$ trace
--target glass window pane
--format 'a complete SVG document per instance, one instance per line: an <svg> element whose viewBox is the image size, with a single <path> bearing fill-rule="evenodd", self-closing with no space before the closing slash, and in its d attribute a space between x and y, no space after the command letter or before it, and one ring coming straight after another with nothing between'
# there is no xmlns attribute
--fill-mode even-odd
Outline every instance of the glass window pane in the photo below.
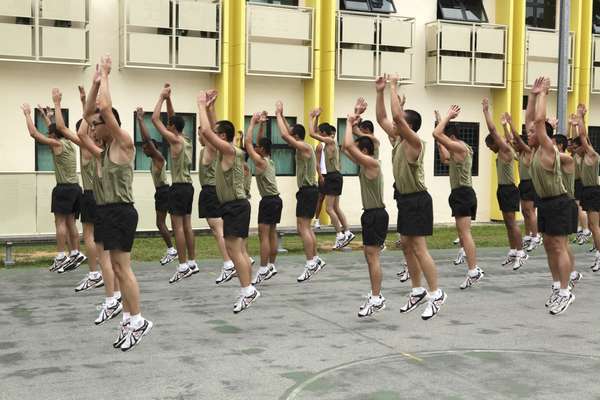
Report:
<svg viewBox="0 0 600 400"><path fill-rule="evenodd" d="M297 6L298 6L298 0L246 0L249 2L261 3L278 5Z"/></svg>
<svg viewBox="0 0 600 400"><path fill-rule="evenodd" d="M295 176L295 150L288 148L272 148L272 158L275 165L276 173L277 176Z"/></svg>
<svg viewBox="0 0 600 400"><path fill-rule="evenodd" d="M267 125L267 131L271 140L273 145L286 145L287 147L287 143L282 139L277 125L277 121L276 117L269 117L269 121ZM286 119L287 122L290 127L296 124L297 118L288 116ZM308 131L307 134L308 136Z"/></svg>
<svg viewBox="0 0 600 400"><path fill-rule="evenodd" d="M488 20L483 4L481 0L463 0L467 20L472 21L484 22L488 22Z"/></svg>
<svg viewBox="0 0 600 400"><path fill-rule="evenodd" d="M369 0L372 12L389 13L395 13L396 9L393 0Z"/></svg>
<svg viewBox="0 0 600 400"><path fill-rule="evenodd" d="M36 157L35 164L36 171L54 171L54 167L52 155L50 147L43 144L35 143L35 153ZM34 123L37 130L41 133L46 136L48 135L48 128L46 125L41 113L38 109L35 109L34 116ZM63 118L67 127L69 126L69 116L68 109L62 109ZM56 110L52 109L52 113Z"/></svg>
<svg viewBox="0 0 600 400"><path fill-rule="evenodd" d="M358 175L359 166L353 162L342 152L341 147L341 143L343 142L346 129L346 119L340 118L337 121L337 140L339 145L340 161L340 167L342 175Z"/></svg>
<svg viewBox="0 0 600 400"><path fill-rule="evenodd" d="M370 8L368 3L367 0L340 0L340 5L341 9L351 11L366 11L366 12L370 11Z"/></svg>

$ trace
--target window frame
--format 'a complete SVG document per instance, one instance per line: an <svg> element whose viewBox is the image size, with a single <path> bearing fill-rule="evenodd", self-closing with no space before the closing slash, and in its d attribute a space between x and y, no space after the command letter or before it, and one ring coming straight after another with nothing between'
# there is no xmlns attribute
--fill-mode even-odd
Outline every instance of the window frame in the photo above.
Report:
<svg viewBox="0 0 600 400"><path fill-rule="evenodd" d="M544 2L543 4L539 4L534 0L526 0L525 5L525 25L531 27L554 30L557 29L556 23L557 11L558 6L556 0L543 0ZM532 24L527 22L527 12L531 7L534 11L534 16L537 15L537 9L542 9L544 13L544 17L541 24L537 23L538 19L537 16L535 18L536 24ZM552 26L545 26L546 18L545 19L547 3L549 1L554 1L554 14L552 17Z"/></svg>
<svg viewBox="0 0 600 400"><path fill-rule="evenodd" d="M592 11L592 33L595 34L600 34L600 0L593 0Z"/></svg>
<svg viewBox="0 0 600 400"><path fill-rule="evenodd" d="M53 162L51 169L40 169L39 163L39 159L40 149L44 148L52 156L52 151L49 145L42 144L35 141L34 143L35 165L35 172L53 172L55 171ZM43 122L42 112L36 107L34 110L34 124L36 128L39 132L45 136L48 136L48 129ZM63 119L67 128L69 127L69 108L61 108ZM55 109L51 108L51 112L55 113ZM53 119L52 117L50 121L54 122Z"/></svg>
<svg viewBox="0 0 600 400"><path fill-rule="evenodd" d="M342 150L342 145L344 138L346 127L347 118L337 118L336 125L336 138L338 145L340 161L340 173L344 176L359 176L360 166L352 161L350 159ZM354 166L354 172L348 172L344 171L344 165L343 160L346 160Z"/></svg>
<svg viewBox="0 0 600 400"><path fill-rule="evenodd" d="M465 0L448 0L454 2L456 6L453 8L460 11L462 15L462 18L451 18L445 17L443 13L443 9L448 7L443 7L440 0L437 0L437 19L444 20L465 22L472 23L489 23L489 18L486 11L482 0L478 0L481 6L482 18L478 20L468 19L467 14L468 10L470 10L465 3Z"/></svg>
<svg viewBox="0 0 600 400"><path fill-rule="evenodd" d="M299 5L299 0L246 0L247 3L251 3L264 4L280 6L294 7L298 7ZM294 3L292 4L284 4L286 3Z"/></svg>
<svg viewBox="0 0 600 400"><path fill-rule="evenodd" d="M381 10L373 6L373 0L348 0L348 1L365 3L366 7L365 9L351 8L346 8L346 0L339 0L338 7L340 11L360 12L364 13L387 14L393 14L397 13L397 9L394 0L383 0L384 4L386 3L391 5L393 9L392 11L387 11Z"/></svg>
<svg viewBox="0 0 600 400"><path fill-rule="evenodd" d="M270 139L272 143L271 149L272 157L275 164L275 159L273 156L274 150L283 150L290 151L292 155L292 165L290 173L279 171L277 167L275 170L276 176L291 177L296 177L296 170L295 149L288 144L274 143L273 136L273 125L276 124L276 116L268 116L265 128L264 136ZM247 131L252 115L244 115L244 133ZM285 118L290 126L297 123L297 116L286 116ZM253 175L254 175L254 164L251 158L248 158L248 165ZM253 144L256 144L254 139L255 137L253 134ZM256 125L255 130L260 129Z"/></svg>
<svg viewBox="0 0 600 400"><path fill-rule="evenodd" d="M455 124L464 142L468 144L473 150L473 156L471 172L471 176L475 177L479 176L479 154L480 146L479 142L480 136L480 122L457 121L451 123ZM449 176L449 166L442 163L441 160L439 150L437 144L434 145L434 156L433 171L434 177ZM465 129L474 129L472 140L464 140Z"/></svg>
<svg viewBox="0 0 600 400"><path fill-rule="evenodd" d="M196 155L197 139L196 121L197 117L197 113L186 113L176 112L175 115L185 118L190 118L192 122L186 121L186 128L188 128L188 124L192 127L191 131L192 153L192 164L189 170L193 172L197 171ZM133 127L134 144L136 151L136 155L134 161L134 171L149 171L149 168L138 168L138 155L151 159L143 154L142 147L143 142L141 132L139 134L140 139L138 142L138 123L135 112L134 110L133 115L134 122ZM169 143L161 137L160 141L154 138L159 144L159 150L165 159L166 163L166 171L170 171L170 165L171 161L170 152L170 147ZM152 111L145 111L143 116L149 118L145 122L149 130L155 130L155 129L151 121ZM161 112L161 121L166 125L168 118L168 112ZM151 131L150 133L151 139L152 137Z"/></svg>
<svg viewBox="0 0 600 400"><path fill-rule="evenodd" d="M588 126L588 134L589 140L592 146L596 152L600 154L600 126ZM599 172L599 177L600 175L600 170Z"/></svg>

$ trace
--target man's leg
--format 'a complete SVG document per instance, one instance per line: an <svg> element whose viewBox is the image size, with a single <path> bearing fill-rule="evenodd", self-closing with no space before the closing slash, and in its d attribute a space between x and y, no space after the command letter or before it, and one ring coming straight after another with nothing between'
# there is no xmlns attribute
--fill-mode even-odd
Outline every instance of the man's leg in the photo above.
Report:
<svg viewBox="0 0 600 400"><path fill-rule="evenodd" d="M600 224L599 211L588 211L587 214L588 226L592 234L593 241L597 251L596 255L600 254L600 227L599 222Z"/></svg>
<svg viewBox="0 0 600 400"><path fill-rule="evenodd" d="M323 203L325 199L325 195L320 192L319 193L319 194L316 211L315 214L315 218L318 222L322 209Z"/></svg>
<svg viewBox="0 0 600 400"><path fill-rule="evenodd" d="M343 232L340 220L336 212L335 205L335 200L336 196L330 195L326 195L326 211L330 217L331 222L335 229L338 234Z"/></svg>
<svg viewBox="0 0 600 400"><path fill-rule="evenodd" d="M572 268L570 259L567 251L565 251L567 243L567 236L561 236L547 235L544 235L544 246L547 252L548 260L550 265L555 265L557 269L560 287L556 300L550 305L550 313L555 315L561 313L566 310L566 309L574 299L574 295L570 292L569 285L570 276Z"/></svg>
<svg viewBox="0 0 600 400"><path fill-rule="evenodd" d="M275 264L276 260L278 254L279 240L277 232L277 228L276 224L274 224L269 226L270 253L269 260L270 264Z"/></svg>
<svg viewBox="0 0 600 400"><path fill-rule="evenodd" d="M178 259L180 265L187 263L187 245L185 233L184 228L183 216L171 214L171 222L175 238L176 246L178 253Z"/></svg>
<svg viewBox="0 0 600 400"><path fill-rule="evenodd" d="M456 225L461 245L466 255L468 268L469 270L473 270L477 267L477 263L476 246L471 233L471 216L464 216L462 217L455 217Z"/></svg>
<svg viewBox="0 0 600 400"><path fill-rule="evenodd" d="M505 225L507 231L507 235L510 247L510 249L522 250L522 238L520 230L516 221L515 212L502 212Z"/></svg>
<svg viewBox="0 0 600 400"><path fill-rule="evenodd" d="M310 227L310 218L297 217L297 229L303 243L305 255L307 262L313 259L316 254L315 247L315 237L314 233Z"/></svg>
<svg viewBox="0 0 600 400"><path fill-rule="evenodd" d="M251 282L251 266L248 257L245 255L244 242L243 238L235 237L226 237L225 240L227 251L231 258L235 266L239 281L242 288L250 286Z"/></svg>
<svg viewBox="0 0 600 400"><path fill-rule="evenodd" d="M348 225L347 220L344 213L343 212L340 207L340 196L335 196L334 199L334 210L339 220L339 222L341 226L342 231L344 232L348 231Z"/></svg>
<svg viewBox="0 0 600 400"><path fill-rule="evenodd" d="M60 214L55 214L55 226L57 245L57 253L64 253L66 249L66 246L68 234L67 224L66 222L68 215Z"/></svg>
<svg viewBox="0 0 600 400"><path fill-rule="evenodd" d="M195 239L192 227L191 218L191 214L186 214L183 218L183 226L187 251L188 260L195 260Z"/></svg>
<svg viewBox="0 0 600 400"><path fill-rule="evenodd" d="M206 220L210 228L217 243L217 245L225 263L232 261L228 254L223 235L223 220L220 218L207 218Z"/></svg>
<svg viewBox="0 0 600 400"><path fill-rule="evenodd" d="M370 246L366 245L363 249L366 261L367 261L370 280L371 286L371 296L379 296L381 291L382 273L380 263L380 246Z"/></svg>
<svg viewBox="0 0 600 400"><path fill-rule="evenodd" d="M166 220L167 212L163 211L156 211L156 226L160 233L163 240L168 248L172 248L173 246L172 242L171 233L167 227Z"/></svg>
<svg viewBox="0 0 600 400"><path fill-rule="evenodd" d="M438 275L437 268L428 250L425 236L412 236L409 241L411 245L414 256L418 261L421 270L428 284L430 292L438 291Z"/></svg>
<svg viewBox="0 0 600 400"><path fill-rule="evenodd" d="M521 208L524 219L525 231L525 235L528 236L530 235L535 238L538 234L537 222L534 201L522 200L521 203Z"/></svg>
<svg viewBox="0 0 600 400"><path fill-rule="evenodd" d="M266 224L258 224L259 239L260 245L260 266L266 268L269 262L271 256L271 252L270 231L271 226Z"/></svg>
<svg viewBox="0 0 600 400"><path fill-rule="evenodd" d="M99 269L97 267L98 259L98 255L95 242L94 241L94 225L91 223L83 223L83 237L87 255L88 259L88 263L90 272L95 272Z"/></svg>
<svg viewBox="0 0 600 400"><path fill-rule="evenodd" d="M421 275L422 274L419 261L416 256L413 250L412 237L406 236L401 236L401 240L403 245L402 248L405 258L411 281L412 288L422 288Z"/></svg>
<svg viewBox="0 0 600 400"><path fill-rule="evenodd" d="M70 247L71 245L71 251L75 251L79 252L80 246L80 238L78 229L76 225L75 218L74 214L69 214L66 218L66 224L68 232Z"/></svg>

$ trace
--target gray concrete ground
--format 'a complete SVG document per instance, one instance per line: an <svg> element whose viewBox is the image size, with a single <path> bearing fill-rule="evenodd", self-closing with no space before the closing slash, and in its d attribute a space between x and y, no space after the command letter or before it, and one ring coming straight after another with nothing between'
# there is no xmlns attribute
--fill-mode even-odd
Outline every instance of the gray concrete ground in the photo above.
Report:
<svg viewBox="0 0 600 400"><path fill-rule="evenodd" d="M327 268L308 283L299 284L294 280L301 270L301 256L281 257L278 275L261 287L262 297L248 310L239 315L232 314L232 304L238 292L236 281L218 287L214 284L219 262L201 262L201 273L174 286L167 282L175 266L161 267L148 263L134 266L142 289L143 315L155 322L154 331L130 354L112 348L111 343L117 333L117 320L98 327L92 324L103 296L102 289L76 295L72 288L85 271L80 270L63 275L32 268L0 269L0 399L382 399L600 399L600 385L596 377L600 362L600 344L597 339L600 277L590 272L591 257L577 247L578 265L585 278L575 289L577 299L565 314L553 318L543 306L551 286L543 251L539 249L522 270L514 272L498 266L505 250L496 249L482 250L480 264L487 273L485 282L465 292L457 288L467 269L451 265L455 251L434 251L448 300L436 319L422 322L419 310L404 316L397 312L409 290L409 284L396 280L400 252L384 252L386 309L370 320L359 320L355 314L369 288L367 271L360 252L326 254Z"/></svg>

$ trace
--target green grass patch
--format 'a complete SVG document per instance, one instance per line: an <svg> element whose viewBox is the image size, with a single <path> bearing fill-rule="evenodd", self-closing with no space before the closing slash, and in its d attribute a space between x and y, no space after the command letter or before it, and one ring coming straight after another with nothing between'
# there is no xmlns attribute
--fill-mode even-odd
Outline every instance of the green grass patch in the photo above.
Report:
<svg viewBox="0 0 600 400"><path fill-rule="evenodd" d="M14 267L33 266L38 267L51 265L56 249L54 244L34 245L17 244L12 247L16 263ZM503 224L486 224L484 225L473 225L472 230L473 236L478 247L507 247L506 231ZM164 255L165 246L161 238L157 236L136 238L131 258L136 261L157 261ZM428 239L429 247L433 249L447 249L455 247L452 242L457 236L455 228L451 226L439 226L434 229L434 235ZM210 259L219 259L220 255L212 236L200 235L196 237L196 256L197 260ZM303 254L303 245L298 235L284 235L283 244L290 254ZM318 233L319 251L323 253L330 252L335 240L335 235L331 233ZM257 257L259 253L259 243L257 235L251 235L248 240L249 253ZM400 251L393 245L398 236L393 232L389 232L387 239L388 251ZM362 246L362 240L360 232L350 246L358 251ZM0 250L3 258L4 254L4 246L0 246Z"/></svg>

